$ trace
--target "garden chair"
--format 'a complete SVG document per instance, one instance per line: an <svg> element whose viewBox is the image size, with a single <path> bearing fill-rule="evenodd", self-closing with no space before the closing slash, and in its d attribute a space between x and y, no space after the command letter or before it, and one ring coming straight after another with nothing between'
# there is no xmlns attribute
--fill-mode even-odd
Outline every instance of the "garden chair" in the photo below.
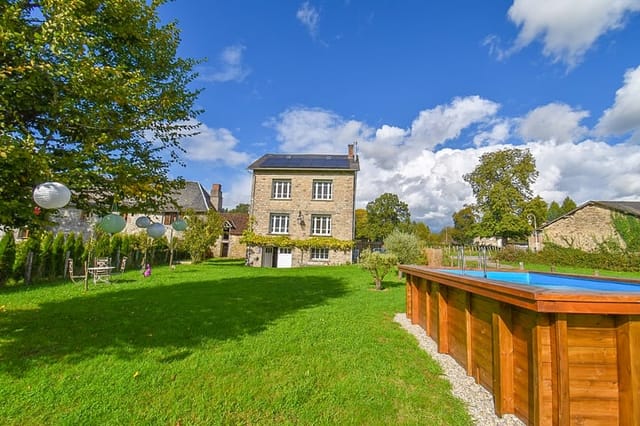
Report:
<svg viewBox="0 0 640 426"><path fill-rule="evenodd" d="M81 275L75 275L74 272L74 262L72 258L67 259L67 269L69 277L73 283L77 283L79 279L86 280L88 275L87 265L85 261L84 266L84 273Z"/></svg>

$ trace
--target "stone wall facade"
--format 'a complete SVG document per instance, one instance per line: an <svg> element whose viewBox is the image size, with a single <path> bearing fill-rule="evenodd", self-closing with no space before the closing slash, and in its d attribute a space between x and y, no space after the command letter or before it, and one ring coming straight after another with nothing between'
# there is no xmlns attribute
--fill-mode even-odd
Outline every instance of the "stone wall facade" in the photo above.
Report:
<svg viewBox="0 0 640 426"><path fill-rule="evenodd" d="M540 237L540 245L542 250L544 244L550 242L563 247L568 247L580 249L586 251L593 251L601 244L608 241L616 241L623 249L627 246L615 229L612 217L613 211L598 205L588 205L583 208L577 210L572 214L563 217L551 223L543 228Z"/></svg>
<svg viewBox="0 0 640 426"><path fill-rule="evenodd" d="M295 240L314 237L312 233L312 215L323 215L331 217L331 237L341 240L352 241L354 237L354 211L356 180L356 171L314 170L254 170L253 181L251 211L253 231L260 235L277 235L270 232L272 214L289 215L288 237ZM293 248L291 252L291 266L346 264L352 261L352 251L329 250L328 259L312 260L310 251L303 251ZM313 185L315 180L332 181L332 198L328 200L314 200L312 195ZM273 180L291 180L291 197L286 199L277 199L272 197ZM248 261L251 266L275 266L264 264L263 257L270 248L249 247Z"/></svg>

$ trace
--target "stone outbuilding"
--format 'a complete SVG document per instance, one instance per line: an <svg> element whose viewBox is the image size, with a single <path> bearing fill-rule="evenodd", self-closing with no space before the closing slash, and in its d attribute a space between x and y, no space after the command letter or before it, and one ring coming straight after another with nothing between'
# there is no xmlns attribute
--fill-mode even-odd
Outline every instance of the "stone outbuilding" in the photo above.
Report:
<svg viewBox="0 0 640 426"><path fill-rule="evenodd" d="M535 246L535 239L537 236L541 250L546 243L553 243L559 246L575 248L586 251L593 251L603 244L610 242L617 243L622 249L627 249L627 244L624 237L617 228L616 222L627 221L640 221L640 201L588 201L569 212L543 225L535 231L537 235L532 235L529 240L530 247Z"/></svg>

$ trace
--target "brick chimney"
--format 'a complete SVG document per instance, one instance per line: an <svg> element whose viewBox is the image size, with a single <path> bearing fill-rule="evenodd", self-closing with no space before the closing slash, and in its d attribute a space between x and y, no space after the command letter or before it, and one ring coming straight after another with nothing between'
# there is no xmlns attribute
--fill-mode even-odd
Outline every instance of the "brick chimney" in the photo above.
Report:
<svg viewBox="0 0 640 426"><path fill-rule="evenodd" d="M219 212L223 211L222 210L223 197L222 194L221 184L216 183L212 185L210 193L210 200L214 208Z"/></svg>
<svg viewBox="0 0 640 426"><path fill-rule="evenodd" d="M354 160L354 144L348 144L348 156L349 160Z"/></svg>

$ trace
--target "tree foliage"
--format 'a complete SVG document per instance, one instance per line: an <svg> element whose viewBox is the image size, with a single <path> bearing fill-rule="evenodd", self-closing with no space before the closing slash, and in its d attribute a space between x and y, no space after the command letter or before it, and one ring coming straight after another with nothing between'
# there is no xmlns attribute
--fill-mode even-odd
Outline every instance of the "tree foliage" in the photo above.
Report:
<svg viewBox="0 0 640 426"><path fill-rule="evenodd" d="M369 240L368 219L367 209L355 209L355 238L358 240Z"/></svg>
<svg viewBox="0 0 640 426"><path fill-rule="evenodd" d="M188 226L183 235L183 239L193 263L201 263L206 257L207 253L221 235L222 236L224 219L216 210L212 209L207 212L205 217L198 216L192 211L186 211L185 216Z"/></svg>
<svg viewBox="0 0 640 426"><path fill-rule="evenodd" d="M393 253L397 258L399 263L404 264L413 264L424 263L423 244L421 240L415 234L403 232L399 230L393 230L384 240L384 246L387 251Z"/></svg>
<svg viewBox="0 0 640 426"><path fill-rule="evenodd" d="M7 227L43 224L49 211L35 217L30 193L34 186L46 180L60 181L72 189L74 204L85 211L107 212L115 202L127 201L122 210L146 211L166 203L183 181L168 178L169 165L179 160L181 138L196 132L194 103L199 91L187 88L195 77L192 70L197 61L176 57L180 34L175 23L160 25L157 9L165 0L54 0L37 2L5 0L0 4L0 161L0 223Z"/></svg>
<svg viewBox="0 0 640 426"><path fill-rule="evenodd" d="M466 245L473 243L476 222L476 218L472 206L467 205L452 215L454 225L450 237L455 244Z"/></svg>
<svg viewBox="0 0 640 426"><path fill-rule="evenodd" d="M476 202L474 209L480 220L476 229L476 234L483 237L500 236L506 239L511 238L520 238L528 234L531 228L523 214L528 202L532 199L532 192L531 187L538 175L534 158L528 149L507 149L498 151L486 153L481 156L479 165L470 173L464 175L463 179L471 185Z"/></svg>
<svg viewBox="0 0 640 426"><path fill-rule="evenodd" d="M369 239L373 241L381 241L395 229L406 231L410 229L411 224L409 208L407 204L400 200L396 194L388 193L384 193L373 201L368 203L366 207L367 215L367 231Z"/></svg>
<svg viewBox="0 0 640 426"><path fill-rule="evenodd" d="M370 272L374 280L376 290L383 290L382 282L384 278L398 262L396 255L392 253L386 253L374 252L366 248L360 255L359 262L360 267Z"/></svg>
<svg viewBox="0 0 640 426"><path fill-rule="evenodd" d="M16 255L16 247L13 232L7 232L0 239L0 285L3 285L13 274L13 267Z"/></svg>

